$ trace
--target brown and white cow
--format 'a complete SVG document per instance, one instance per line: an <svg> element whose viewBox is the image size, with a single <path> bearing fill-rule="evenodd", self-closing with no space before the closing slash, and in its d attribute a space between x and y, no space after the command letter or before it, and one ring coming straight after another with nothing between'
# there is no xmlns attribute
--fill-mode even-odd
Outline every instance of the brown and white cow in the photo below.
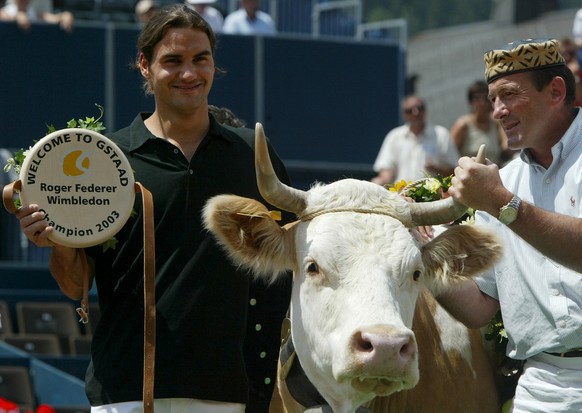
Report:
<svg viewBox="0 0 582 413"><path fill-rule="evenodd" d="M501 253L501 247L494 235L476 226L466 225L452 227L427 243L422 243L414 227L446 223L462 214L466 208L450 199L429 203L410 203L381 186L365 181L345 179L327 185L317 184L306 192L286 186L277 179L269 158L262 126L257 123L255 143L257 178L261 194L269 203L299 216L296 222L280 227L272 218L266 207L257 201L232 195L221 195L210 199L204 210L205 224L236 263L271 281L279 274L292 269L294 280L290 310L292 338L298 358L307 376L335 413L353 413L360 406L374 399L369 406L373 412L438 412L442 402L446 412L493 412L497 406L495 389L491 373L481 351L477 349L480 339L478 332L471 333L442 310L425 290L438 294L460 283L490 266ZM285 382L280 383L286 411L304 411L303 407L286 400ZM459 405L452 402L457 397L463 403L472 398L478 399L477 405ZM416 394L405 390L419 388ZM419 375L430 379L419 382Z"/></svg>

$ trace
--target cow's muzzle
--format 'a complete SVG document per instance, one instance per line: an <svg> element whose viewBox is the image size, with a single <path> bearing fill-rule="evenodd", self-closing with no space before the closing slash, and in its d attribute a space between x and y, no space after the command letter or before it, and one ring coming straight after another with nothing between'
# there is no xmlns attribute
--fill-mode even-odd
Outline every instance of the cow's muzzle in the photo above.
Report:
<svg viewBox="0 0 582 413"><path fill-rule="evenodd" d="M353 333L349 345L350 366L343 377L351 380L351 384L356 390L366 393L372 393L385 396L395 392L413 387L418 383L418 376L417 344L413 332L408 329L400 329L379 325L360 329Z"/></svg>

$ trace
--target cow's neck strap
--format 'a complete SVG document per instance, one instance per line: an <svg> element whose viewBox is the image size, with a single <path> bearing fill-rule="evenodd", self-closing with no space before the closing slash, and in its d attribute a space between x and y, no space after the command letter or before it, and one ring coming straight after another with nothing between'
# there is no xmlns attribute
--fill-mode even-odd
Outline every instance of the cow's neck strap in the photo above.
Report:
<svg viewBox="0 0 582 413"><path fill-rule="evenodd" d="M290 334L281 348L280 359L283 371L282 378L285 382L290 395L294 398L296 402L307 408L303 413L333 413L333 411L306 375L299 360L296 356L294 345ZM370 413L369 409L363 406L359 406L355 413Z"/></svg>
<svg viewBox="0 0 582 413"><path fill-rule="evenodd" d="M305 374L300 362L295 355L295 348L290 335L281 350L281 364L287 373L285 380L287 388L291 396L301 405L309 408L326 404L325 400L318 391Z"/></svg>
<svg viewBox="0 0 582 413"><path fill-rule="evenodd" d="M299 217L299 221L308 221L313 219L321 215L332 213L349 212L354 213L383 215L391 217L395 219L399 219L393 212L389 211L369 209L349 208L333 208L331 209L325 209L313 212Z"/></svg>

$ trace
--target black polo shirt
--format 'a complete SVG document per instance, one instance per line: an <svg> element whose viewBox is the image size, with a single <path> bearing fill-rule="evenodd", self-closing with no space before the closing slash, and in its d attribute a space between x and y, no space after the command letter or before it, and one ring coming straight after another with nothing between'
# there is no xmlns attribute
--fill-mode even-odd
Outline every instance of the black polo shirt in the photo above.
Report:
<svg viewBox="0 0 582 413"><path fill-rule="evenodd" d="M243 354L243 342L247 328L246 319L249 302L249 274L236 269L201 224L201 211L208 199L216 194L231 193L263 201L257 189L254 162L254 130L236 129L217 124L211 116L210 130L189 162L174 145L151 134L143 122L150 114L139 114L130 126L108 136L125 152L134 172L135 178L153 194L155 222L157 331L156 335L155 398L194 398L239 403L248 402L248 387ZM141 197L137 193L135 207L136 214L117 235L118 243L115 249L104 252L101 247L92 247L86 252L95 262L95 275L102 315L94 333L91 362L86 375L86 391L92 405L142 400L143 356L143 242ZM289 303L290 281L285 281L272 289L267 328L274 328L279 334L280 322ZM288 176L278 156L270 150L275 170L282 181L288 182ZM275 362L268 365L274 382ZM269 351L270 359L278 349L277 343Z"/></svg>

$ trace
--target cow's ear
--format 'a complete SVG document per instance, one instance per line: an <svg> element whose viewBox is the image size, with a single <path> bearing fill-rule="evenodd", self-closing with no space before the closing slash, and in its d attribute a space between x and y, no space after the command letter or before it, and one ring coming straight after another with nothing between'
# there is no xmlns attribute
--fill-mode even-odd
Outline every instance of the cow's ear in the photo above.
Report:
<svg viewBox="0 0 582 413"><path fill-rule="evenodd" d="M422 260L425 267L425 275L424 280L433 294L437 295L482 272L492 266L500 257L502 253L502 247L496 235L485 228L474 225L459 225L451 227L422 247Z"/></svg>
<svg viewBox="0 0 582 413"><path fill-rule="evenodd" d="M292 268L291 259L294 255L292 234L285 228L280 227L263 204L255 200L232 195L220 195L212 198L208 201L203 211L204 226L215 236L219 243L227 252L235 264L248 268L257 276L273 281L279 275Z"/></svg>

